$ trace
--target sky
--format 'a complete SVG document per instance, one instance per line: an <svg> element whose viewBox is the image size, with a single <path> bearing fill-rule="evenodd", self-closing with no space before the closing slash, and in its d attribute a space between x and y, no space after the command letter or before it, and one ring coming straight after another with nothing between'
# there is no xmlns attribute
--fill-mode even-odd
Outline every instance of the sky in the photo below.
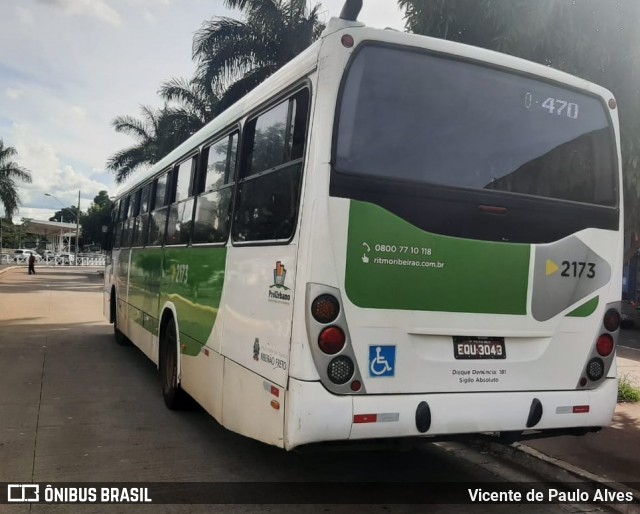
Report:
<svg viewBox="0 0 640 514"><path fill-rule="evenodd" d="M118 115L140 116L140 105L161 106L157 91L162 82L172 77L191 77L195 69L191 56L192 36L204 22L218 16L241 18L241 13L225 8L223 0L22 0L4 3L0 20L0 139L19 152L14 161L32 172L33 184L19 184L21 207L12 220L19 223L22 218L47 219L63 206L76 205L81 191L80 210L85 211L100 190L107 190L111 196L116 190L112 174L104 168L110 155L135 143L132 137L116 133L110 122ZM366 0L358 20L371 26L404 29L403 13L394 0ZM344 0L321 0L321 19L325 22L340 13Z"/></svg>

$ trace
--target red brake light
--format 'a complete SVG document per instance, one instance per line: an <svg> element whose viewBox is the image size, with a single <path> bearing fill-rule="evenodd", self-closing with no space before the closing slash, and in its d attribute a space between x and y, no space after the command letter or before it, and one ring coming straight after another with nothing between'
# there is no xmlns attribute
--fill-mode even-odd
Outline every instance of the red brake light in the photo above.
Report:
<svg viewBox="0 0 640 514"><path fill-rule="evenodd" d="M614 343L612 336L608 334L603 334L598 338L597 345L597 351L601 356L606 357L613 351Z"/></svg>
<svg viewBox="0 0 640 514"><path fill-rule="evenodd" d="M318 340L319 347L324 353L332 355L338 353L344 348L346 340L344 332L339 327L326 327L320 334Z"/></svg>
<svg viewBox="0 0 640 514"><path fill-rule="evenodd" d="M606 311L603 319L603 323L605 327L608 331L612 332L616 331L620 327L621 321L621 317L618 311L614 309L610 309Z"/></svg>

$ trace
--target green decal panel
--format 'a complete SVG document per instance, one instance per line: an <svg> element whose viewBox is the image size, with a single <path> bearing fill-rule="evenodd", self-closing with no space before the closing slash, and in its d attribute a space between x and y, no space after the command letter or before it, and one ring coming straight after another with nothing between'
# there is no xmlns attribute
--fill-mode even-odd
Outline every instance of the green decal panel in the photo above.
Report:
<svg viewBox="0 0 640 514"><path fill-rule="evenodd" d="M347 295L353 304L366 308L525 315L526 309L530 252L530 245L479 241L442 236L426 232L383 209L372 204L352 200L350 205L345 286Z"/></svg>
<svg viewBox="0 0 640 514"><path fill-rule="evenodd" d="M212 330L219 309L224 279L227 248L221 248L165 248L161 284L160 306L169 301L173 303L177 311L180 333L201 345L205 344ZM200 350L199 344L186 344L187 348L182 352L191 355L197 355ZM188 339L181 337L181 341L184 345Z"/></svg>
<svg viewBox="0 0 640 514"><path fill-rule="evenodd" d="M133 307L132 312L141 313L133 319L155 335L159 318L159 310L166 301L172 302L177 309L179 330L183 336L180 342L187 347L182 353L196 356L209 337L216 319L223 287L226 258L226 248L210 248L157 248L133 250L130 274L129 303ZM146 319L142 316L142 312L148 314Z"/></svg>
<svg viewBox="0 0 640 514"><path fill-rule="evenodd" d="M153 248L151 249L132 249L132 253L129 286L129 303L155 320L157 325L158 313L158 299L160 291L160 280L162 273L162 248ZM146 328L148 328L149 320L139 322ZM157 331L157 328L152 331Z"/></svg>
<svg viewBox="0 0 640 514"><path fill-rule="evenodd" d="M569 317L587 317L594 313L599 303L599 297L597 296L590 300L568 314L566 315Z"/></svg>

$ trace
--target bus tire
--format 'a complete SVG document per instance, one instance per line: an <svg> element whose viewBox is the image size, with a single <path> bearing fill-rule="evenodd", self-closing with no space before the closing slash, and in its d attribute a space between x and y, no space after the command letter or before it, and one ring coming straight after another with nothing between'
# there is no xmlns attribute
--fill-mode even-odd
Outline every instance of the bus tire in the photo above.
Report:
<svg viewBox="0 0 640 514"><path fill-rule="evenodd" d="M112 292L110 305L111 311L111 318L113 323L114 331L114 338L116 343L121 346L130 346L132 343L124 334L119 328L117 316L116 297L115 292Z"/></svg>
<svg viewBox="0 0 640 514"><path fill-rule="evenodd" d="M159 366L163 398L166 406L172 410L177 410L186 407L187 401L186 393L182 390L178 382L178 373L177 332L174 320L170 317L164 326L161 334Z"/></svg>

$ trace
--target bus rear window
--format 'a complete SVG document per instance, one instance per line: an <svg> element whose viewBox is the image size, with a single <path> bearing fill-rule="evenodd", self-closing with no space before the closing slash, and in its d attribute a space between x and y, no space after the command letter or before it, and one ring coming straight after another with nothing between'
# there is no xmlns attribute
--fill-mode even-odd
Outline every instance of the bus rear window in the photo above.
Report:
<svg viewBox="0 0 640 514"><path fill-rule="evenodd" d="M608 206L617 205L614 139L603 103L597 98L544 81L490 67L405 49L367 45L356 54L344 82L339 108L334 163L337 172L385 179L463 188L491 190Z"/></svg>

